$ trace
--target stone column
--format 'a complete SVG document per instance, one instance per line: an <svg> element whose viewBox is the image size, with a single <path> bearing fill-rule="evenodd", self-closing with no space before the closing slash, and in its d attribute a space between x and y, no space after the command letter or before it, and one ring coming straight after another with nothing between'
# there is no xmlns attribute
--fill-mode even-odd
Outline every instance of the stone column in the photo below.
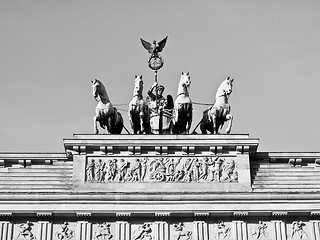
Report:
<svg viewBox="0 0 320 240"><path fill-rule="evenodd" d="M234 240L246 240L248 239L248 235L247 226L246 222L242 221L233 221L233 235Z"/></svg>
<svg viewBox="0 0 320 240"><path fill-rule="evenodd" d="M192 239L195 240L209 240L208 224L206 222L202 221L194 221L194 228L193 235Z"/></svg>
<svg viewBox="0 0 320 240"><path fill-rule="evenodd" d="M0 221L0 239L3 240L10 240L12 239L12 235L13 229L12 223L5 221Z"/></svg>
<svg viewBox="0 0 320 240"><path fill-rule="evenodd" d="M113 239L120 240L128 240L132 239L130 237L131 232L130 229L130 224L128 222L124 221L117 221L116 224L116 237Z"/></svg>
<svg viewBox="0 0 320 240"><path fill-rule="evenodd" d="M316 220L317 221L310 221L311 227L311 229L312 239L316 240L320 240L320 221Z"/></svg>
<svg viewBox="0 0 320 240"><path fill-rule="evenodd" d="M91 240L92 234L92 223L85 221L78 221L77 224L76 238L78 240Z"/></svg>
<svg viewBox="0 0 320 240"><path fill-rule="evenodd" d="M39 240L52 240L52 223L47 221L39 221L38 224L38 230L39 236Z"/></svg>
<svg viewBox="0 0 320 240"><path fill-rule="evenodd" d="M271 221L272 225L272 239L277 240L286 240L287 238L286 227L284 222L279 220L274 220L276 221Z"/></svg>

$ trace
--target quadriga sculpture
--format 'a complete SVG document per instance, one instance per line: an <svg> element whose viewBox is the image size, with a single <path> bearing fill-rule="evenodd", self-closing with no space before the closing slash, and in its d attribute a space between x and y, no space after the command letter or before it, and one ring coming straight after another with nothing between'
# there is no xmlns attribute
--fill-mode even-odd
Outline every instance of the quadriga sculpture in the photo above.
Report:
<svg viewBox="0 0 320 240"><path fill-rule="evenodd" d="M123 119L121 115L117 110L111 103L108 96L107 92L103 84L98 80L96 79L90 82L92 82L93 94L93 96L96 100L98 102L96 108L96 114L93 119L94 119L94 133L97 134L99 133L97 125L97 121L98 123L99 121L101 128L105 129L107 134L120 134L123 128Z"/></svg>
<svg viewBox="0 0 320 240"><path fill-rule="evenodd" d="M143 84L142 75L140 76L135 76L134 85L133 98L129 104L129 118L131 126L132 129L134 134L139 134L148 133L150 132L149 117L149 112L148 107L146 102L143 98L142 92L143 90Z"/></svg>
<svg viewBox="0 0 320 240"><path fill-rule="evenodd" d="M228 102L229 97L232 92L233 83L234 79L227 77L220 85L217 91L214 105L208 109L204 111L202 119L200 125L200 127L202 134L206 134L208 131L214 134L219 134L219 128L221 129L226 121L230 120L227 129L226 127L226 132L228 135L231 131L233 117L230 113L231 108Z"/></svg>
<svg viewBox="0 0 320 240"><path fill-rule="evenodd" d="M192 102L189 96L189 90L191 83L190 77L189 73L183 73L183 71L179 82L177 94L177 97L174 103L173 120L173 127L172 132L175 134L189 134L190 126L191 128L192 118Z"/></svg>

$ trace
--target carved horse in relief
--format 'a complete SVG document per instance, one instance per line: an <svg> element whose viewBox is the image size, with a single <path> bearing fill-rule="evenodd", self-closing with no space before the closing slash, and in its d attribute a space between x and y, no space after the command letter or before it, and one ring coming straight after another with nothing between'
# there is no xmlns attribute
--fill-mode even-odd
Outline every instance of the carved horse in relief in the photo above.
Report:
<svg viewBox="0 0 320 240"><path fill-rule="evenodd" d="M192 118L192 102L189 96L189 90L191 83L190 77L189 73L183 73L183 71L179 82L177 94L177 97L174 103L173 120L173 128L172 132L175 134L180 134L184 133L189 134L190 126L191 128Z"/></svg>
<svg viewBox="0 0 320 240"><path fill-rule="evenodd" d="M234 79L227 77L220 85L216 93L216 97L214 105L209 108L203 112L203 116L200 125L200 127L202 134L206 134L208 130L213 134L218 134L220 129L224 126L224 122L229 121L228 127L226 128L226 132L228 135L231 131L233 116L230 114L231 108L228 102L229 97L232 92L233 83Z"/></svg>
<svg viewBox="0 0 320 240"><path fill-rule="evenodd" d="M106 89L103 84L98 80L96 79L90 82L92 82L93 94L93 96L96 100L98 102L95 110L96 114L94 117L94 133L97 134L99 133L97 126L97 122L99 122L101 127L101 128L105 129L107 134L120 134L122 130L124 125L123 123L123 119L121 115L117 110L111 103L108 96Z"/></svg>
<svg viewBox="0 0 320 240"><path fill-rule="evenodd" d="M148 106L142 95L143 88L143 84L142 75L140 76L135 76L134 84L133 98L129 104L129 118L131 126L132 129L134 134L139 134L148 133L150 132L149 117L149 113Z"/></svg>

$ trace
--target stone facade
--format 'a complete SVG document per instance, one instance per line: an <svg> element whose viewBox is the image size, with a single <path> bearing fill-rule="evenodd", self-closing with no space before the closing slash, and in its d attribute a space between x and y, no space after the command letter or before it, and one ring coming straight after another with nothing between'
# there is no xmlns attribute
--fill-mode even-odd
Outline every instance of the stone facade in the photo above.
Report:
<svg viewBox="0 0 320 240"><path fill-rule="evenodd" d="M259 140L250 138L246 135L75 135L70 139L64 139L65 153L54 154L40 153L0 153L0 240L72 240L213 240L228 239L237 240L266 239L274 240L297 239L320 239L320 153L287 153L257 152Z"/></svg>

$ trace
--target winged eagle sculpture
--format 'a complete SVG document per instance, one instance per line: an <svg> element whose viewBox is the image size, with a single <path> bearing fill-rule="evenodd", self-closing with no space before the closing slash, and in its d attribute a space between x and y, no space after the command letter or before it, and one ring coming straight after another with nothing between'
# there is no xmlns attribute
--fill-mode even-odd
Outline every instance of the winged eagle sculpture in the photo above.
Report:
<svg viewBox="0 0 320 240"><path fill-rule="evenodd" d="M152 44L147 41L146 41L141 38L140 37L141 41L141 42L144 48L151 54L156 54L156 55L160 52L162 51L166 44L168 36L166 37L157 44L157 43L154 39L153 44Z"/></svg>

